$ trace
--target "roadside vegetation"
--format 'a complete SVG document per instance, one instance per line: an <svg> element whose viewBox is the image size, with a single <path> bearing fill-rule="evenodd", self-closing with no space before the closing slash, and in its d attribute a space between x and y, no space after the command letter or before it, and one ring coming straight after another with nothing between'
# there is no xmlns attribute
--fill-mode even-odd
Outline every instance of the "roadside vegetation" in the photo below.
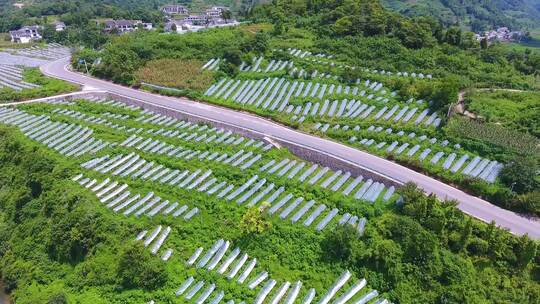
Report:
<svg viewBox="0 0 540 304"><path fill-rule="evenodd" d="M217 273L185 264L199 246L207 250L219 239L229 240L252 258L279 283L301 281L305 284L296 302L303 298L310 286L318 290L314 304L342 272L350 269L355 279L366 278L369 287L394 303L472 303L521 304L540 303L540 244L526 236L520 237L463 214L452 201L441 202L434 195L427 196L412 183L399 188L387 202L380 198L371 203L321 186L322 179L312 184L261 170L263 162L282 159L303 161L283 148L261 152L255 148L204 142L202 134L212 128L188 130L147 120L153 113L106 103L80 100L69 104L25 104L17 108L37 116L49 116L51 121L81 126L77 132L91 130L92 139L113 143L97 152L69 158L44 145L30 139L14 127L0 126L0 280L17 304L53 304L166 303L189 302L174 294L189 275L216 285L227 294L221 303L230 300L251 302L259 292ZM378 1L279 1L253 8L246 17L250 24L181 35L167 35L157 32L140 32L108 37L94 23L93 17L137 18L160 22L161 15L152 7L159 2L115 1L126 10L108 4L98 11L96 1L52 7L53 2L42 3L18 13L0 13L0 29L11 29L27 18L53 10L70 28L61 34L46 29L47 40L86 45L71 58L74 69L86 70L80 59L88 63L91 75L137 88L148 89L142 82L169 88L151 91L183 96L261 115L302 131L329 138L397 162L461 188L502 207L531 215L540 215L540 166L538 128L540 54L496 44L485 49L479 46L470 33L425 17L407 17L385 10ZM323 232L264 212L271 203L260 202L260 206L250 207L199 191L171 185L140 177L113 175L81 168L81 164L99 156L136 154L156 167L189 172L212 170L210 174L228 183L242 185L255 174L301 198L325 205L325 213L334 207L368 221L361 235L355 226L338 224L336 216ZM204 94L223 79L233 83L262 81L266 79L344 87L329 94L328 100L352 100L345 87L363 86L368 93L354 96L368 107L418 107L415 117L425 110L439 118L440 125L372 118L358 119L319 115L300 121L301 111L316 99L312 96L292 96L290 113L232 101L234 95L241 96L240 88L231 89L227 97ZM100 201L92 190L71 179L79 173L96 183L110 177L139 195L151 192L162 199L199 208L199 212L190 220L165 214L122 215ZM394 141L445 152L445 158L453 152L505 164L493 183L444 169L430 158L418 159L385 149ZM260 152L262 160L251 168L242 169L215 159L172 157L121 143L134 135L191 151L214 153ZM75 86L43 76L37 69L25 70L24 80L42 86L28 91L0 91L0 102L48 96L76 90ZM174 249L166 262L134 239L143 230L150 231L159 225L172 228L163 248ZM531 91L526 93L478 92L466 97L467 108L482 117L475 119L457 115L447 117L448 110L457 102L459 90L473 87L507 88ZM253 65L257 57L264 68L273 62L292 62L306 74L293 73L291 68L262 71L244 69L246 64ZM361 144L354 136L387 144L383 149ZM289 48L313 53L305 58L290 54ZM366 80L383 85L385 93L367 87ZM404 71L424 74L424 78L397 76ZM213 69L201 68L213 59L221 59ZM312 76L315 71L331 75L325 78ZM359 67L353 70L338 67L344 65ZM368 128L381 127L377 134ZM179 132L191 133L189 140ZM485 18L493 21L496 13Z"/></svg>

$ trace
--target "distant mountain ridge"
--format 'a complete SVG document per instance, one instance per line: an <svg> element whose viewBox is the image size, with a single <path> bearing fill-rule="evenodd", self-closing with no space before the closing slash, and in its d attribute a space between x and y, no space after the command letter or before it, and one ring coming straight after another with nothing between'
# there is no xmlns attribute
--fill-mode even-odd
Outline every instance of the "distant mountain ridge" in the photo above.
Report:
<svg viewBox="0 0 540 304"><path fill-rule="evenodd" d="M516 29L531 28L538 27L540 23L540 0L430 0L382 0L381 3L387 8L409 16L430 16L435 18L447 25L457 25L467 27L474 31L479 31L501 26L507 26Z"/></svg>

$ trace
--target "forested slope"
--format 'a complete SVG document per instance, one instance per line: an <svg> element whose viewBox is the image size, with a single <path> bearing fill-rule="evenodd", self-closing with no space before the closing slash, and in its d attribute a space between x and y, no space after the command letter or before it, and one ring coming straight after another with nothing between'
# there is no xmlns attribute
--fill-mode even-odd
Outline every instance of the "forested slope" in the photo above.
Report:
<svg viewBox="0 0 540 304"><path fill-rule="evenodd" d="M531 27L538 26L538 22L540 18L539 2L535 0L493 0L487 1L431 0L412 1L392 0L383 0L382 3L387 7L398 12L411 16L431 16L441 21L446 25L450 25L459 24L470 27L473 31L478 31L490 29L499 26L508 26L514 28Z"/></svg>

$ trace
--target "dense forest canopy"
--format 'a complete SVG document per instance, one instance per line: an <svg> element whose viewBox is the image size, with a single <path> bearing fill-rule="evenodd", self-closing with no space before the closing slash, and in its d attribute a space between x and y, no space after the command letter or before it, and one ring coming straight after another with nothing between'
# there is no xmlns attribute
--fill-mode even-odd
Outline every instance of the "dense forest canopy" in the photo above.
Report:
<svg viewBox="0 0 540 304"><path fill-rule="evenodd" d="M394 71L415 68L432 72L438 76L458 75L464 83L485 82L495 85L518 83L523 75L537 75L540 70L540 52L527 52L510 51L496 45L484 50L474 38L472 33L453 26L447 27L431 17L416 17L408 18L387 10L377 1L294 1L280 0L271 5L258 6L249 17L256 22L266 21L275 24L274 34L285 40L290 36L299 35L297 31L292 30L288 33L289 29L307 29L316 34L316 38L311 46L315 51L332 53L342 60L358 65ZM535 86L531 79L526 86Z"/></svg>
<svg viewBox="0 0 540 304"><path fill-rule="evenodd" d="M456 26L476 32L502 26L507 26L514 29L530 29L538 26L540 19L540 2L536 0L476 0L472 1L440 0L403 1L399 0L381 0L382 5L391 10L409 16L416 16L431 17L440 22L445 26ZM86 17L121 17L125 18L134 17L156 21L157 16L150 13L165 4L177 3L186 5L195 10L199 10L207 5L224 5L230 7L235 11L248 12L255 6L259 4L267 4L274 1L258 0L260 1L246 0L237 1L227 0L185 0L181 1L153 0L51 0L18 1L2 0L0 4L0 15L4 19L0 23L0 32L15 28L23 24L28 17L55 16L83 11ZM310 8L337 7L338 1L292 1L288 7L296 12L312 15L318 11L309 10ZM22 9L17 9L11 5L16 2L26 4ZM368 1L369 6L379 6L378 1ZM351 5L363 1L350 1ZM338 10L335 15L343 13ZM364 6L367 11L371 9Z"/></svg>

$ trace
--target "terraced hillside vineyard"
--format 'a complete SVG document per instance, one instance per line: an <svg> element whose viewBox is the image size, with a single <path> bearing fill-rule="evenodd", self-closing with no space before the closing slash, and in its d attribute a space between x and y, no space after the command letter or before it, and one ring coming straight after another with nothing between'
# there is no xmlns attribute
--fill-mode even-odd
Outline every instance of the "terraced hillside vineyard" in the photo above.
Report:
<svg viewBox="0 0 540 304"><path fill-rule="evenodd" d="M0 32L35 23L44 36L27 44L5 40L0 46L0 298L19 304L153 304L176 303L203 304L277 304L540 303L540 149L538 128L540 54L534 50L485 40L480 43L470 30L494 26L525 27L538 17L533 1L486 1L480 2L430 1L186 1L190 14L174 14L186 10L167 1L102 1L40 0L0 6Z"/></svg>
<svg viewBox="0 0 540 304"><path fill-rule="evenodd" d="M29 211L33 204L41 204L49 211L38 216L53 219L67 211L87 219L80 223L69 221L72 216L46 225L49 240L34 250L36 254L49 252L50 263L43 255L35 271L51 263L81 261L73 268L76 276L56 283L42 283L38 294L30 279L12 277L20 268L14 263L2 272L8 286L18 286L15 296L19 303L36 303L59 296L83 303L160 301L171 301L181 298L188 302L252 301L257 302L330 301L345 302L351 300L361 303L376 299L399 297L412 286L379 275L387 266L374 265L377 254L366 254L380 246L396 246L399 262L422 268L445 256L461 259L453 251L472 243L455 240L451 248L444 249L433 227L420 225L413 220L415 205L411 200L422 200L414 187L400 194L407 204L399 208L394 203L398 195L394 188L347 172L335 171L312 164L266 142L241 136L232 132L155 113L112 100L96 98L92 100L55 100L1 109L0 118L3 136L16 147L3 140L3 154L14 149L34 150L45 159L42 165L54 167L51 172L58 180L51 185L33 182L32 188L41 187L42 204L32 199L22 208ZM453 212L451 205L442 205L431 197L429 205L442 211L456 222L444 231L459 233L463 215ZM405 227L416 230L421 239L415 240L393 235ZM483 224L473 223L478 231L469 237L478 242L487 227ZM47 197L57 195L59 191L68 191L60 202L49 205ZM9 199L2 214L7 220L6 229L13 219ZM85 240L73 235L65 239L63 232L84 230ZM412 283L421 277L403 272L403 279ZM36 220L21 214L24 225L36 225ZM9 241L9 250L14 254L23 248ZM420 288L417 295L428 301L434 299ZM470 264L469 275L478 276L481 272ZM505 240L516 243L509 248L520 248L518 238ZM531 263L524 257L516 259L516 263ZM463 284L461 279L451 279L450 284ZM481 254L473 247L467 247L471 254ZM449 287L439 284L440 292ZM101 268L102 263L108 264L111 268ZM527 297L533 296L534 284ZM416 250L409 253L398 248Z"/></svg>

